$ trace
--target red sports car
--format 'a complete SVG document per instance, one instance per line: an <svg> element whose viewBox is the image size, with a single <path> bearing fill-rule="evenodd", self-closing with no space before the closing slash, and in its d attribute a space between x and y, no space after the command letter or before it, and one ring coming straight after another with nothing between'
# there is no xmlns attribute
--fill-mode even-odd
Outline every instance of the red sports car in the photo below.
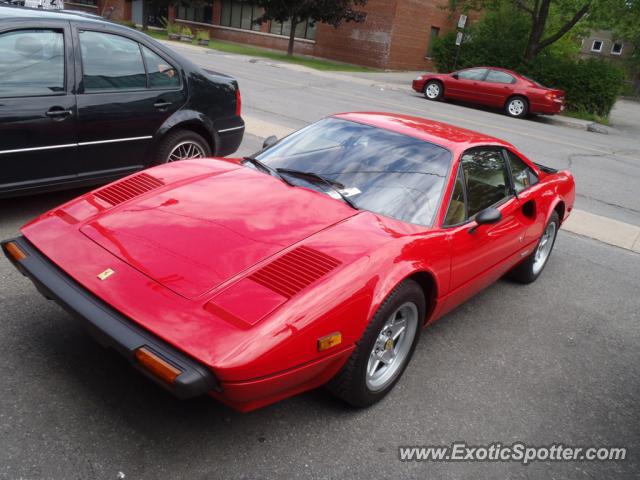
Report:
<svg viewBox="0 0 640 480"><path fill-rule="evenodd" d="M520 118L530 113L547 114L558 114L565 108L565 91L547 88L528 78L508 70L492 67L477 67L462 70L449 74L425 74L414 79L412 86L415 91L423 93L428 100L452 99L485 105L502 109L510 116Z"/></svg>
<svg viewBox="0 0 640 480"><path fill-rule="evenodd" d="M415 117L380 113L347 113L323 119L244 159L198 159L158 166L93 191L52 210L24 226L20 237L2 242L3 250L16 267L33 281L45 298L53 299L82 320L102 343L118 350L146 375L181 398L206 393L240 410L247 411L325 384L338 396L356 406L369 406L382 398L399 379L411 357L423 328L505 274L525 283L535 281L548 261L559 228L573 207L575 193L572 174L532 163L508 143L482 134Z"/></svg>

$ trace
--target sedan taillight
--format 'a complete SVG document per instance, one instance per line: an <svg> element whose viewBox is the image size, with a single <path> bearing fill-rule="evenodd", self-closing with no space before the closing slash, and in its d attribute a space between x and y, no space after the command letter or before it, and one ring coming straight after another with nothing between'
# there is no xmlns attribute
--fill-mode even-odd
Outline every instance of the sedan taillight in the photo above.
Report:
<svg viewBox="0 0 640 480"><path fill-rule="evenodd" d="M236 90L236 116L241 116L242 101L239 86Z"/></svg>

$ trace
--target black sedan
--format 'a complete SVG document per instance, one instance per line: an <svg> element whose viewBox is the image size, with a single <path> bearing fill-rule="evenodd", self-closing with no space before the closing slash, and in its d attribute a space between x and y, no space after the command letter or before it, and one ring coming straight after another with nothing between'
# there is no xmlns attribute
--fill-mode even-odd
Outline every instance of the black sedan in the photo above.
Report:
<svg viewBox="0 0 640 480"><path fill-rule="evenodd" d="M189 158L227 155L237 151L244 133L244 123L240 115L241 99L237 82L228 76L205 71L148 36L129 28L84 13L47 11L0 5L0 197L107 182L152 165Z"/></svg>

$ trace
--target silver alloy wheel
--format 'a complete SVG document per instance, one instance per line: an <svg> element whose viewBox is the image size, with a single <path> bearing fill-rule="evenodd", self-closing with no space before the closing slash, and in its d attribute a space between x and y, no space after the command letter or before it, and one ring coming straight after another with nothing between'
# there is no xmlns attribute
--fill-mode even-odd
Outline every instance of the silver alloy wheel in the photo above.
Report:
<svg viewBox="0 0 640 480"><path fill-rule="evenodd" d="M412 302L406 302L397 309L393 313L387 320L378 335L369 356L366 375L366 386L371 391L378 391L382 390L395 380L408 358L418 327L418 307Z"/></svg>
<svg viewBox="0 0 640 480"><path fill-rule="evenodd" d="M538 275L542 270L548 259L552 249L556 233L557 227L555 222L550 222L546 228L542 236L534 254L533 271L534 275Z"/></svg>
<svg viewBox="0 0 640 480"><path fill-rule="evenodd" d="M523 100L517 98L510 101L508 106L508 110L511 115L516 116L521 116L525 109L525 105Z"/></svg>
<svg viewBox="0 0 640 480"><path fill-rule="evenodd" d="M440 88L438 84L436 83L431 83L426 87L425 92L426 96L430 99L435 99L439 96L440 92Z"/></svg>
<svg viewBox="0 0 640 480"><path fill-rule="evenodd" d="M176 145L171 151L168 156L167 162L170 162L188 159L199 158L204 158L206 154L201 145L193 141L187 140Z"/></svg>

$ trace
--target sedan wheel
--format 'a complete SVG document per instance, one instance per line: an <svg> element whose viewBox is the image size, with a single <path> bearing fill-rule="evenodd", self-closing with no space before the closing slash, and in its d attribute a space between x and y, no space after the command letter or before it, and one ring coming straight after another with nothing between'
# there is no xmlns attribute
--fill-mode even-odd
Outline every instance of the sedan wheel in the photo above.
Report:
<svg viewBox="0 0 640 480"><path fill-rule="evenodd" d="M432 100L438 100L442 98L443 92L442 86L439 82L435 81L429 81L425 86L424 90L424 94L427 99Z"/></svg>
<svg viewBox="0 0 640 480"><path fill-rule="evenodd" d="M371 405L382 399L393 387L400 378L410 360L418 340L422 321L425 317L426 306L423 290L415 281L407 280L398 286L385 300L369 323L352 354L340 371L327 386L332 393L353 406L362 407Z"/></svg>
<svg viewBox="0 0 640 480"><path fill-rule="evenodd" d="M171 131L162 139L157 149L154 163L158 164L178 161L190 159L203 158L211 156L212 152L208 142L200 135L193 131L180 129Z"/></svg>
<svg viewBox="0 0 640 480"><path fill-rule="evenodd" d="M527 100L521 97L515 97L507 101L506 108L507 114L513 117L520 118L524 117L528 112L528 105Z"/></svg>
<svg viewBox="0 0 640 480"><path fill-rule="evenodd" d="M170 162L188 159L200 158L204 158L206 155L202 146L197 143L193 141L185 141L177 145L172 149L167 158L167 162Z"/></svg>

